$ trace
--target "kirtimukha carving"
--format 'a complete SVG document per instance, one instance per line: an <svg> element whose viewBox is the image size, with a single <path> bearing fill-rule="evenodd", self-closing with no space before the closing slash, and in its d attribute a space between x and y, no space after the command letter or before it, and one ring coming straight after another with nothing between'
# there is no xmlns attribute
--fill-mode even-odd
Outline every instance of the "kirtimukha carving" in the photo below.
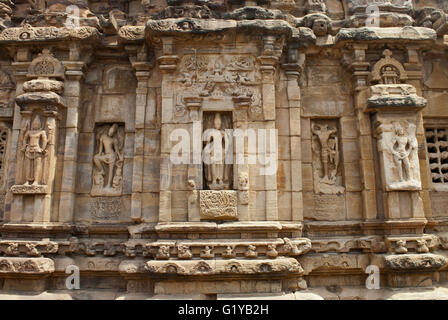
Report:
<svg viewBox="0 0 448 320"><path fill-rule="evenodd" d="M415 135L416 127L413 123L404 120L402 121L395 121L387 123L380 123L376 129L376 133L378 137L378 149L382 158L381 165L384 172L383 176L386 191L409 190L421 190L421 184L418 157L418 143Z"/></svg>
<svg viewBox="0 0 448 320"><path fill-rule="evenodd" d="M338 177L338 172L340 160L338 137L337 134L338 130L334 124L319 122L313 122L311 129L313 134L312 146L313 148L313 167L314 185L316 193L333 194L343 193L345 189L341 185L340 177Z"/></svg>
<svg viewBox="0 0 448 320"><path fill-rule="evenodd" d="M94 196L117 196L122 194L122 171L124 160L123 152L124 140L124 127L115 123L111 125L104 125L98 128L97 135L97 152L94 156L93 160L94 164L93 175L93 182L91 194Z"/></svg>
<svg viewBox="0 0 448 320"><path fill-rule="evenodd" d="M229 148L231 141L229 134L225 129L230 129L231 123L229 117L218 112L216 113L207 114L205 120L205 129L206 143L204 147L204 162L206 186L212 190L225 190L230 189L232 173L231 174L232 164L227 164L229 161L229 152L232 157L233 150Z"/></svg>

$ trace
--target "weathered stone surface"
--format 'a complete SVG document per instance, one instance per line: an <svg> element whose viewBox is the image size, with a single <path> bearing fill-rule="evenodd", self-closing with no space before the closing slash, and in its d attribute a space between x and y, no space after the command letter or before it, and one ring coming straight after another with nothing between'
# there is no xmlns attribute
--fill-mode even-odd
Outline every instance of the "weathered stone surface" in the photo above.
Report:
<svg viewBox="0 0 448 320"><path fill-rule="evenodd" d="M54 263L52 259L46 258L30 258L8 257L0 257L0 274L27 274L40 275L49 274L54 272Z"/></svg>
<svg viewBox="0 0 448 320"><path fill-rule="evenodd" d="M432 41L436 40L437 36L436 32L434 30L427 28L406 26L402 28L380 28L372 27L350 28L342 28L336 36L336 43L340 42L353 41L361 42L374 41L378 42L393 41L413 42L414 41Z"/></svg>
<svg viewBox="0 0 448 320"><path fill-rule="evenodd" d="M395 271L425 271L438 270L447 265L448 264L448 260L443 256L432 254L406 254L402 255L396 255L386 256L385 261L385 266L389 269Z"/></svg>
<svg viewBox="0 0 448 320"><path fill-rule="evenodd" d="M447 252L448 132L447 108L448 66L446 59L448 20L446 1L373 1L379 13L370 12L372 1L358 0L206 1L198 0L68 1L0 0L0 299L27 297L63 299L326 299L407 299L414 288L422 298L445 297L444 287L432 290L446 281ZM80 270L81 290L69 290L65 284L67 267ZM366 289L377 280L370 273L381 272L381 289Z"/></svg>

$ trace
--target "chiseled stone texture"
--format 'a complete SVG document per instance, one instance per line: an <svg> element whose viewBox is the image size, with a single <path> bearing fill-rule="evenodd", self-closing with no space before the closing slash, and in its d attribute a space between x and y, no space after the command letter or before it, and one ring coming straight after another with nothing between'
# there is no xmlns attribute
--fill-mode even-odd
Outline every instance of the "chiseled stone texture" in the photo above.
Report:
<svg viewBox="0 0 448 320"><path fill-rule="evenodd" d="M353 0L237 1L167 0L77 1L79 20L60 14L72 9L67 1L0 0L0 235L0 299L284 299L288 300L351 299L445 299L448 280L448 111L446 107L448 83L448 6L445 1L374 1L380 11L374 19L366 13L370 1Z"/></svg>

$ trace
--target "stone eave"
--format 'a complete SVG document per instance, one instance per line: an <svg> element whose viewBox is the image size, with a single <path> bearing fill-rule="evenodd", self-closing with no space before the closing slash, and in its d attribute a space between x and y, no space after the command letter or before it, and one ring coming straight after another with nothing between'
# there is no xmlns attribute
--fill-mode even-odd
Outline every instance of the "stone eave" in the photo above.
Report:
<svg viewBox="0 0 448 320"><path fill-rule="evenodd" d="M392 41L402 43L434 43L437 39L437 34L433 29L421 27L414 27L406 26L404 27L399 27L379 28L373 27L351 28L341 28L337 34L335 40L335 44L343 44L355 42L360 43L384 43Z"/></svg>
<svg viewBox="0 0 448 320"><path fill-rule="evenodd" d="M420 97L416 95L409 95L405 96L399 95L389 95L387 96L374 96L368 99L368 102L366 111L370 112L379 110L386 111L402 111L407 110L422 109L426 107L427 101L425 98Z"/></svg>
<svg viewBox="0 0 448 320"><path fill-rule="evenodd" d="M54 106L59 108L66 107L62 97L57 94L53 92L29 92L20 95L16 97L16 102L22 109L29 105L34 105L38 104L47 106Z"/></svg>
<svg viewBox="0 0 448 320"><path fill-rule="evenodd" d="M315 43L316 37L311 29L306 27L293 27L286 21L277 19L265 20L258 19L252 20L240 20L208 19L182 18L171 18L160 20L148 20L146 26L125 26L121 27L118 33L118 41L122 43L130 43L141 42L152 37L165 37L184 35L195 35L234 32L241 34L246 33L253 33L266 35L283 36L289 41L300 43L303 47L311 43Z"/></svg>
<svg viewBox="0 0 448 320"><path fill-rule="evenodd" d="M237 258L221 260L222 259L203 260L150 260L146 261L138 260L125 260L120 263L119 268L120 273L124 275L132 275L142 273L149 273L156 277L189 276L210 276L227 275L235 277L246 275L263 276L272 276L276 274L294 274L298 275L303 274L303 269L295 258L283 257L279 257L275 259L237 259Z"/></svg>
<svg viewBox="0 0 448 320"><path fill-rule="evenodd" d="M379 8L380 12L386 12L397 13L408 14L408 15L412 13L412 4L404 6L402 5L395 5L391 3L375 3L375 5ZM355 5L349 9L349 13L352 14L365 14L366 12L366 7L370 4L358 4L360 5Z"/></svg>
<svg viewBox="0 0 448 320"><path fill-rule="evenodd" d="M101 36L100 32L95 28L86 26L77 28L68 28L64 27L60 28L56 27L34 27L27 25L23 27L7 28L0 33L0 44L12 44L35 43L53 41L70 41L74 40L93 41L98 41Z"/></svg>

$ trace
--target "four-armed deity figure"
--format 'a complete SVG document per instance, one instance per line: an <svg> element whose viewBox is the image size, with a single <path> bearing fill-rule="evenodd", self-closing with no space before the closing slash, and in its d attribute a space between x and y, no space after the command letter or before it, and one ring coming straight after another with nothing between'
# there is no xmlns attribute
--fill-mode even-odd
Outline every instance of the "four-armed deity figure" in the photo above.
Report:
<svg viewBox="0 0 448 320"><path fill-rule="evenodd" d="M206 173L206 178L207 184L210 189L229 189L229 165L225 165L225 158L227 151L228 146L226 144L227 139L225 130L222 129L222 124L221 117L220 113L216 113L214 117L214 130L218 132L220 139L216 141L218 135L216 134L212 135L207 142L210 143L205 147L211 150L209 163L205 163ZM215 150L219 150L217 154L215 154Z"/></svg>
<svg viewBox="0 0 448 320"><path fill-rule="evenodd" d="M411 139L406 135L404 130L401 124L396 124L394 130L395 128L395 135L392 141L392 153L394 157L395 162L398 167L398 171L399 181L406 181L411 180L410 170L410 162L409 158L413 147Z"/></svg>
<svg viewBox="0 0 448 320"><path fill-rule="evenodd" d="M94 157L94 163L97 170L96 174L94 176L94 184L99 185L102 187L111 188L114 177L114 169L117 165L117 169L120 168L116 174L121 174L121 168L120 164L123 162L123 158L121 152L120 154L119 141L117 136L118 124L114 124L110 126L107 132L100 134L98 148L98 153ZM104 187L104 176L105 174L103 164L108 168L107 181Z"/></svg>
<svg viewBox="0 0 448 320"><path fill-rule="evenodd" d="M23 146L22 150L24 153L25 159L24 163L26 179L25 185L39 185L43 182L41 181L42 173L42 159L46 153L46 149L48 141L46 131L41 128L41 124L40 120L37 115L32 122L30 130L26 129L23 139Z"/></svg>

